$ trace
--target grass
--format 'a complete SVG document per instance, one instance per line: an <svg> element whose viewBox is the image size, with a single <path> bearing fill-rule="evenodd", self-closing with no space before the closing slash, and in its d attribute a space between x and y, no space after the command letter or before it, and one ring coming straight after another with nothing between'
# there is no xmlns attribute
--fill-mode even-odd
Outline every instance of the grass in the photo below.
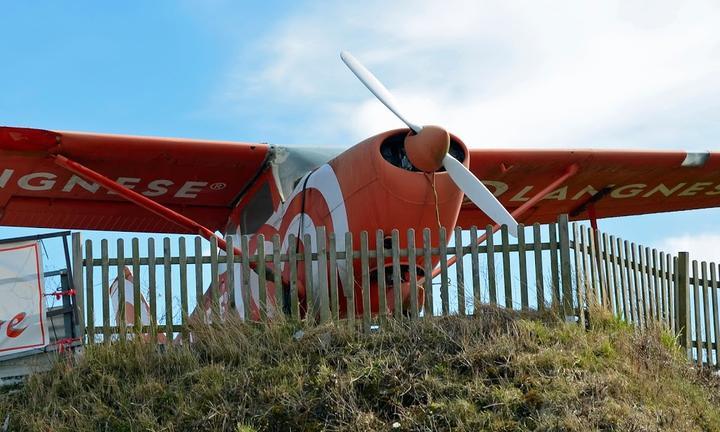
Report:
<svg viewBox="0 0 720 432"><path fill-rule="evenodd" d="M275 323L263 327L230 322L222 328L198 326L193 330L198 342L190 347L173 347L163 352L140 340L87 348L83 356L57 364L53 371L31 377L24 385L0 394L0 422L9 414L10 430L57 431L155 431L216 430L235 431L278 430L460 430L560 430L720 430L720 383L711 373L691 368L675 345L672 336L657 328L641 334L604 314L593 313L589 330L541 316L524 316L488 307L472 318L455 317L412 322L391 322L378 333L364 336L344 327L329 325L300 329L296 323Z"/></svg>

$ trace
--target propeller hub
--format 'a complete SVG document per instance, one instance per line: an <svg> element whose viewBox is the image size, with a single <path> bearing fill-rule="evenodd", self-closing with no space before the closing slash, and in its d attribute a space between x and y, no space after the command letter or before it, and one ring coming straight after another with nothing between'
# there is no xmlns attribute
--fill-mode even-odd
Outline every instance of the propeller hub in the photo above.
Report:
<svg viewBox="0 0 720 432"><path fill-rule="evenodd" d="M450 140L449 133L444 129L438 126L424 126L417 135L411 132L405 139L405 148L406 154L410 162L418 169L424 172L434 172L440 169L443 164L443 159L449 150Z"/></svg>

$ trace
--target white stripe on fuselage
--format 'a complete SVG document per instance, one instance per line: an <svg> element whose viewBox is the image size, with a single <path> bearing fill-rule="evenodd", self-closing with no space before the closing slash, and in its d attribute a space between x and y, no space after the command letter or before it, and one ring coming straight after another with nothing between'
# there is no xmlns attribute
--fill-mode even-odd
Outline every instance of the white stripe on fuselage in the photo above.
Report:
<svg viewBox="0 0 720 432"><path fill-rule="evenodd" d="M336 238L336 249L342 251L345 247L345 240L344 233L348 231L348 220L343 195L336 175L330 165L326 164L307 174L300 179L292 193L278 208L265 224L272 226L275 230L279 230L284 218L288 216L286 212L292 201L305 190L316 189L322 196L330 213L333 226L333 231L340 234ZM311 251L316 252L316 224L308 214L300 213L293 216L282 239L281 248L282 253L287 253L288 247L289 235L300 232L301 238L306 234L310 234L313 238ZM235 301L240 315L244 317L241 285L242 277L239 263L236 267L235 290ZM258 305L258 277L255 272L251 272L250 279L250 292L254 303ZM346 269L345 260L337 260L337 267L340 279L344 283L347 271ZM317 263L313 262L314 285L317 286ZM265 253L272 253L272 243L265 241ZM313 290L316 306L319 299L319 294L318 290ZM239 244L239 235L233 239ZM299 232L301 218L303 221L302 228ZM284 269L288 262L284 262L282 268Z"/></svg>

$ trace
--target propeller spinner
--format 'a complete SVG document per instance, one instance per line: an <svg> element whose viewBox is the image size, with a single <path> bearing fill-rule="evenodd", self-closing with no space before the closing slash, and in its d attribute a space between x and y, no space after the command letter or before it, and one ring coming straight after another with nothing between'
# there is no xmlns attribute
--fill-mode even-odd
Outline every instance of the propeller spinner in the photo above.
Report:
<svg viewBox="0 0 720 432"><path fill-rule="evenodd" d="M469 171L463 164L448 153L450 141L449 133L443 128L436 126L420 126L409 121L401 112L395 99L383 84L350 53L343 51L340 58L356 76L376 97L380 101L413 131L405 138L405 148L408 159L417 168L425 172L436 172L442 165L458 187L473 203L489 217L497 223L507 225L510 234L517 238L518 224L512 216L482 182Z"/></svg>

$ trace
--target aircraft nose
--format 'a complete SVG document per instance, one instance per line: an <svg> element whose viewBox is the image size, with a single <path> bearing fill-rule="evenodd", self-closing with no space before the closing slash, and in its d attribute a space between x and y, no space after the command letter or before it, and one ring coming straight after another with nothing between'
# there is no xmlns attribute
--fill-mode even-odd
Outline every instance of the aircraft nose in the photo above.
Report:
<svg viewBox="0 0 720 432"><path fill-rule="evenodd" d="M409 134L405 139L405 148L406 154L413 166L422 171L427 172L434 172L441 168L443 164L443 159L449 150L450 142L450 137L448 131L438 126L424 126L420 132L416 134Z"/></svg>

